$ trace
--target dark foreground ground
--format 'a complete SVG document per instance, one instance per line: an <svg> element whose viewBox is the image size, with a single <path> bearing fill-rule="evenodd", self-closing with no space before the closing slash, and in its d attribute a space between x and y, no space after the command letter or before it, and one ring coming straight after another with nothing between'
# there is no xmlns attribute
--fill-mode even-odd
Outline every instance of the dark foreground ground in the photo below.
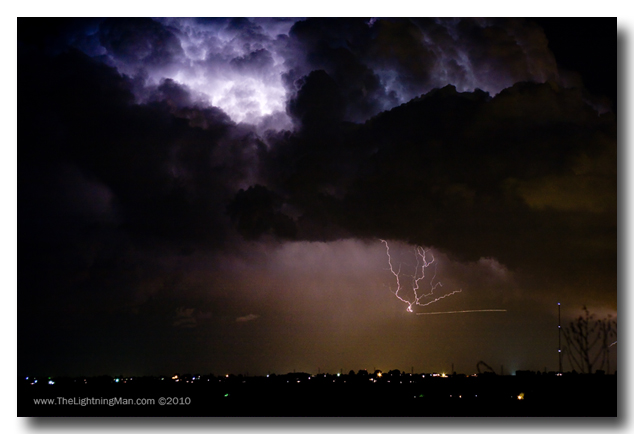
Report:
<svg viewBox="0 0 634 434"><path fill-rule="evenodd" d="M314 416L413 417L482 416L617 417L617 377L613 375L564 375L559 377L546 375L457 377L424 377L420 374L377 377L294 374L266 377L236 377L192 376L180 378L178 382L171 378L124 378L56 379L40 378L36 384L23 378L18 380L18 416L193 416L216 417L239 416Z"/></svg>

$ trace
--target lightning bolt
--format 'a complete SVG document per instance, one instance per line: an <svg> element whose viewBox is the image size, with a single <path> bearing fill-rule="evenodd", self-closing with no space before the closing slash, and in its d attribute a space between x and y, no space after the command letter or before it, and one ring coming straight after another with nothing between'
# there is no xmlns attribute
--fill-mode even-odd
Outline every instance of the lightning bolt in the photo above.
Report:
<svg viewBox="0 0 634 434"><path fill-rule="evenodd" d="M401 283L402 272L400 264L397 271L395 271L390 252L389 245L386 240L379 240L385 244L388 258L389 269L396 279L396 290L392 292L400 301L408 305L406 310L413 313L413 306L417 305L423 307L428 306L442 299L463 291L460 289L438 297L434 297L434 292L438 287L442 287L442 282L435 282L437 264L432 253L420 246L414 247L414 253L416 260L416 266L414 271L414 275L410 275L412 283L413 300L406 298L402 295L403 291L403 287ZM430 287L428 293L422 292L420 285L425 278L425 270L433 265L434 272L429 282ZM428 261L428 253L431 257Z"/></svg>
<svg viewBox="0 0 634 434"><path fill-rule="evenodd" d="M431 312L415 313L418 315L430 315L449 314L464 313L485 312L506 312L506 310L504 309L482 309L480 310L467 310L453 311Z"/></svg>
<svg viewBox="0 0 634 434"><path fill-rule="evenodd" d="M396 280L396 290L392 292L399 300L407 305L407 311L413 313L413 306L426 307L440 300L458 293L462 292L462 288L440 296L435 296L434 292L438 287L442 287L442 283L436 281L437 264L432 252L428 249L427 250L420 246L414 247L414 255L416 259L416 264L413 275L406 275L402 273L401 264L396 271L392 261L389 244L386 240L381 239L380 241L385 244L389 267L390 271L394 276ZM477 310L469 310L415 313L418 315L431 315L484 312L506 312L506 309L481 309ZM429 282L429 292L424 292L421 288L421 283L426 277L425 273L426 269L433 266L433 274ZM406 291L401 282L403 276L411 277L411 293L409 298L402 294Z"/></svg>

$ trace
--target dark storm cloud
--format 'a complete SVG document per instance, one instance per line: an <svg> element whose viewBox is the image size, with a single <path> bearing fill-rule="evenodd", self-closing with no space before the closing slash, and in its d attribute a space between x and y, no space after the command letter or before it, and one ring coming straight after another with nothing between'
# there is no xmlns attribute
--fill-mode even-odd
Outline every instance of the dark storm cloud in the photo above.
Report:
<svg viewBox="0 0 634 434"><path fill-rule="evenodd" d="M283 60L276 52L280 46L276 32L287 33L294 20L270 20L259 23L245 19L165 19L132 18L99 20L97 27L91 22L68 36L63 31L58 40L66 38L66 43L116 68L121 73L134 77L138 84L134 91L138 102L147 102L147 96L142 87L156 87L165 79L171 79L186 85L195 93L205 95L207 106L211 103L224 109L234 120L255 123L263 116L269 116L269 125L274 117L276 127L289 124L287 119L280 119L284 105L284 91L280 79Z"/></svg>
<svg viewBox="0 0 634 434"><path fill-rule="evenodd" d="M164 79L156 89L154 93L150 96L150 100L157 101L157 102L164 101L170 106L182 108L183 107L193 106L194 104L191 97L190 91L184 86L177 83L171 79Z"/></svg>
<svg viewBox="0 0 634 434"><path fill-rule="evenodd" d="M336 239L342 236L391 238L439 247L467 260L490 256L511 267L537 267L564 272L570 278L586 274L583 270L591 251L599 257L594 265L609 272L615 265L616 195L616 134L613 114L600 115L586 104L578 91L563 89L555 84L519 83L492 98L484 92L458 93L452 86L440 89L376 117L361 126L331 126L326 130L332 135L325 141L303 129L293 136L279 139L264 158L274 168L266 182L301 216L296 219L299 238L319 240ZM300 88L301 104L311 107L330 104L332 96L326 91L304 92ZM301 111L288 110L295 116Z"/></svg>
<svg viewBox="0 0 634 434"><path fill-rule="evenodd" d="M481 87L495 93L517 81L557 79L557 70L541 29L527 20L439 20L367 19L310 19L294 23L237 19L201 21L186 20L110 19L87 25L86 38L98 35L106 61L136 75L131 79L75 53L54 59L47 86L25 75L36 84L30 100L21 96L22 107L41 106L20 119L36 116L38 127L20 129L42 155L62 155L105 186L131 232L176 239L215 240L228 220L223 207L242 187L245 196L235 196L233 219L248 237L270 232L291 237L297 225L300 238L312 239L318 226L321 239L343 236L369 236L376 231L389 236L431 243L466 252L458 241L479 237L463 228L485 227L505 212L517 227L545 212L609 209L613 202L601 192L612 185L610 168L600 176L571 177L580 158L603 150L592 149L591 138L601 135L603 146L610 147L614 137L575 93L550 86L518 85L492 98L484 92L457 94L448 87L385 113L358 127L341 121L362 120L445 81L458 83L459 90ZM281 56L286 71L286 112L298 129L292 134L270 131L259 140L246 128L237 128L221 110L208 104L198 91L170 77L148 82L154 72L182 67L185 75L197 72L183 63L188 52L220 75L230 72L272 78L267 73ZM249 188L259 183L276 205L250 205ZM247 94L247 103L235 102L234 107L248 107L253 89L235 84L225 100ZM567 200L544 196L545 184L557 187ZM264 125L280 125L282 112L263 118ZM468 256L474 258L480 246L498 242L484 237ZM86 46L74 29L70 44ZM276 34L276 28L291 28L288 36ZM52 130L47 138L40 136L43 126ZM575 194L580 185L592 193Z"/></svg>
<svg viewBox="0 0 634 434"><path fill-rule="evenodd" d="M214 104L228 112L234 120L258 123L262 116L283 115L284 104L299 88L294 83L316 70L324 70L336 83L346 102L344 119L359 122L438 87L453 83L459 91L481 89L494 94L518 81L534 81L559 80L557 66L542 29L531 21L520 19L382 19L352 18L340 19L312 18L304 20L290 19L188 19L167 18L159 20L139 19L107 19L95 31L93 22L83 33L76 31L68 43L92 55L97 55L126 74L143 76L146 82L158 83L162 78L174 79L208 95ZM288 123L277 120L276 128L289 128Z"/></svg>
<svg viewBox="0 0 634 434"><path fill-rule="evenodd" d="M241 190L236 194L235 198L227 208L230 216L237 230L247 239L255 239L259 238L266 233L271 233L279 237L295 238L296 228L295 224L291 218L280 212L283 202L282 198L260 185L255 185L245 190Z"/></svg>
<svg viewBox="0 0 634 434"><path fill-rule="evenodd" d="M166 238L217 241L222 231L219 227L224 218L224 202L248 176L250 161L256 151L256 144L247 131L237 131L234 124L218 109L193 107L188 90L170 80L163 81L152 94L154 102L141 106L132 104L132 81L77 52L71 52L47 63L48 79L45 84L23 81L20 104L31 114L23 117L24 133L29 139L22 152L24 162L40 161L47 154L75 163L90 177L96 178L110 189L127 225L135 228L134 232L146 232L151 235L161 234ZM55 119L48 130L31 123L40 119Z"/></svg>
<svg viewBox="0 0 634 434"><path fill-rule="evenodd" d="M105 20L99 27L99 39L102 46L119 61L127 64L149 66L147 67L165 65L181 58L184 54L179 41L170 29L149 18L119 18Z"/></svg>
<svg viewBox="0 0 634 434"><path fill-rule="evenodd" d="M324 69L337 83L348 104L346 120L362 121L373 115L428 92L434 88L452 84L462 91L479 88L493 94L520 81L535 81L558 80L557 67L542 30L527 20L497 19L376 19L370 27L368 19L357 18L334 20L321 18L304 20L295 24L289 34L289 46L293 53L292 58L287 59L290 77L299 78L312 70Z"/></svg>
<svg viewBox="0 0 634 434"><path fill-rule="evenodd" d="M298 79L309 72L323 69L337 84L343 97L346 101L348 107L342 107L347 120L362 121L395 103L394 97L387 95L379 77L361 60L360 54L368 49L370 31L365 20L359 18L342 20L312 19L296 23L291 30L289 36L289 43L295 55L286 62L293 67L288 73L289 79L294 77Z"/></svg>
<svg viewBox="0 0 634 434"><path fill-rule="evenodd" d="M142 308L140 312L147 320L159 316L158 324L169 325L173 314L173 304L183 304L179 257L189 255L197 249L221 246L227 239L230 221L225 208L237 191L253 183L251 172L258 146L250 131L239 129L219 108L189 106L193 99L186 88L167 79L152 91L153 103L134 105L133 80L75 50L50 58L25 49L20 54L19 112L20 166L18 178L20 186L19 214L21 305L28 312L21 316L21 333L31 339L38 335L37 324L25 318L33 316L51 324L58 333L73 333L74 323L85 321L96 337L111 329L112 316L129 315L158 294L157 308L150 312Z"/></svg>
<svg viewBox="0 0 634 434"><path fill-rule="evenodd" d="M327 73L322 70L313 71L306 77L296 83L299 88L296 95L289 100L287 111L291 117L299 123L305 134L320 134L338 126L343 119L346 107L346 101L337 84Z"/></svg>

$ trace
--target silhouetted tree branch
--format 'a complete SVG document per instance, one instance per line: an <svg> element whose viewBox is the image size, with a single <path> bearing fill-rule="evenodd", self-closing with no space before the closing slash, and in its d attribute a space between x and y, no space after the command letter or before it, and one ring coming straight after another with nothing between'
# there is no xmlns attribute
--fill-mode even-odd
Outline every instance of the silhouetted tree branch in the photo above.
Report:
<svg viewBox="0 0 634 434"><path fill-rule="evenodd" d="M567 346L564 350L573 369L577 370L582 373L592 373L597 363L601 363L595 369L601 369L607 364L609 371L609 348L612 339L616 337L616 320L609 315L603 319L595 320L595 316L584 306L583 308L584 314L580 315L576 320L571 322L568 328L564 328L563 331Z"/></svg>

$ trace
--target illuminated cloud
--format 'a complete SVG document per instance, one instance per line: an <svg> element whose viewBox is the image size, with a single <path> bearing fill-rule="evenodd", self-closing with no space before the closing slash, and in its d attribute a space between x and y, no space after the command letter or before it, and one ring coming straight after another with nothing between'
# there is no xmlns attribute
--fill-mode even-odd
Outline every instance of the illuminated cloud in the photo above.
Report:
<svg viewBox="0 0 634 434"><path fill-rule="evenodd" d="M539 26L522 19L365 19L242 19L134 18L130 19L108 19L100 23L96 32L92 21L83 35L75 35L72 45L116 67L121 72L140 79L143 86L157 86L165 79L171 79L204 96L207 104L222 108L235 122L264 123L276 129L292 128L286 113L287 100L298 90L295 84L312 71L323 70L336 82L347 102L345 109L345 119L361 122L383 110L389 109L438 87L453 83L459 91L483 90L493 95L519 81L559 81L558 69L543 32ZM137 97L143 102L143 92L137 88Z"/></svg>
<svg viewBox="0 0 634 434"><path fill-rule="evenodd" d="M163 20L135 19L109 19L100 24L99 31L99 40L106 53L103 58L123 73L141 78L143 86L156 86L166 79L170 79L205 97L206 104L221 108L236 122L258 123L264 117L284 112L285 96L281 75L284 71L284 60L276 51L280 43L277 39L277 35L269 32L282 31L292 25L292 20L281 25L261 26L252 21L235 19L223 20L161 19ZM280 126L290 125L287 119L280 119ZM140 89L136 94L143 102L143 93Z"/></svg>

